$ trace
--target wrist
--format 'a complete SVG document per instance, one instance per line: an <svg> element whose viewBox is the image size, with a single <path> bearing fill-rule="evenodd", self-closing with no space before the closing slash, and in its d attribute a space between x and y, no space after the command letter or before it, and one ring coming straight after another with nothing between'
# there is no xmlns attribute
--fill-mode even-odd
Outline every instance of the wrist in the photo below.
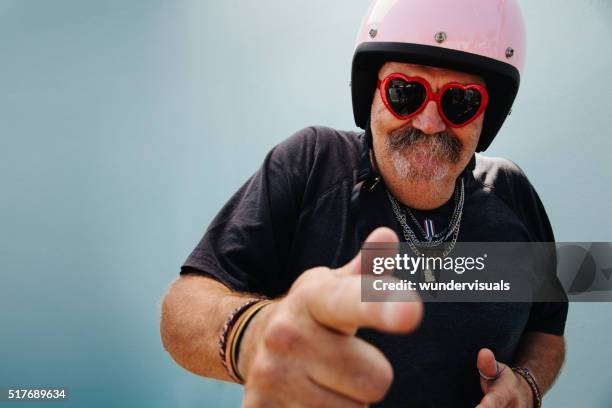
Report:
<svg viewBox="0 0 612 408"><path fill-rule="evenodd" d="M513 367L512 371L518 376L523 389L525 384L526 383L529 390L527 391L529 396L528 402L528 406L536 408L541 408L542 402L542 394L535 378L529 369L522 367Z"/></svg>
<svg viewBox="0 0 612 408"><path fill-rule="evenodd" d="M269 315L276 305L272 303L264 307L250 320L245 328L239 345L236 364L238 370L243 378L246 380L253 361L258 349Z"/></svg>
<svg viewBox="0 0 612 408"><path fill-rule="evenodd" d="M523 397L523 399L527 404L527 408L535 408L535 403L534 398L533 391L531 387L525 378L520 375L515 374L519 382L519 386L520 392Z"/></svg>
<svg viewBox="0 0 612 408"><path fill-rule="evenodd" d="M239 379L236 374L232 359L232 344L235 337L237 323L249 307L259 302L260 300L256 298L251 298L232 310L222 327L219 339L219 356L222 364L225 369L227 374L232 380L239 381Z"/></svg>

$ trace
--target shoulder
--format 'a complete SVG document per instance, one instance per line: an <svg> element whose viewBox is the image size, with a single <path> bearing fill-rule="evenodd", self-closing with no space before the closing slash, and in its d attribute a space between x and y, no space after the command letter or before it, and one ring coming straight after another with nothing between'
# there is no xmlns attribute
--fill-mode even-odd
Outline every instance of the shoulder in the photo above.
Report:
<svg viewBox="0 0 612 408"><path fill-rule="evenodd" d="M554 241L552 229L543 205L535 189L521 168L511 160L499 157L489 157L477 154L475 167L473 171L474 179L486 190L494 194L506 204L519 218L530 231L534 240L539 241Z"/></svg>
<svg viewBox="0 0 612 408"><path fill-rule="evenodd" d="M497 190L510 188L514 185L521 184L529 184L527 177L520 167L515 163L508 159L500 157L492 157L484 156L480 154L476 154L476 164L473 173L475 179L487 189L493 189Z"/></svg>
<svg viewBox="0 0 612 408"><path fill-rule="evenodd" d="M363 143L363 134L351 131L344 131L321 126L313 126L298 131L272 149L268 158L270 166L287 178L292 186L306 195L309 200L317 199L320 195L349 180L353 180L354 174L359 165L359 160Z"/></svg>
<svg viewBox="0 0 612 408"><path fill-rule="evenodd" d="M332 160L358 160L362 143L362 135L356 132L339 130L321 126L311 126L298 131L275 147L273 150L276 157L283 159L290 159L299 160L310 165L315 165L317 160L327 159Z"/></svg>

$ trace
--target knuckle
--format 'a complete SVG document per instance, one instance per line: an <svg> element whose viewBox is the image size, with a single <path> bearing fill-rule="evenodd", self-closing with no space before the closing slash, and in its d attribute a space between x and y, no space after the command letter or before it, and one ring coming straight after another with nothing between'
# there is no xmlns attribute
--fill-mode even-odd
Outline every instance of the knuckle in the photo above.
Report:
<svg viewBox="0 0 612 408"><path fill-rule="evenodd" d="M519 397L518 390L514 389L505 389L500 393L500 397L503 401L508 402L515 402L519 400L518 395Z"/></svg>
<svg viewBox="0 0 612 408"><path fill-rule="evenodd" d="M385 360L381 365L378 370L377 377L383 386L388 388L393 381L394 375L393 370L389 362Z"/></svg>
<svg viewBox="0 0 612 408"><path fill-rule="evenodd" d="M489 394L487 394L484 398L482 402L483 407L491 408L499 406L501 402L497 395L493 393Z"/></svg>
<svg viewBox="0 0 612 408"><path fill-rule="evenodd" d="M362 405L358 405L352 402L344 401L339 401L334 398L330 402L330 398L327 398L319 396L314 396L310 395L302 401L300 401L299 408L356 408L363 407Z"/></svg>
<svg viewBox="0 0 612 408"><path fill-rule="evenodd" d="M312 297L317 291L319 284L316 280L306 280L308 281L303 281L300 285L292 287L291 293L290 295L293 302L302 303Z"/></svg>
<svg viewBox="0 0 612 408"><path fill-rule="evenodd" d="M245 390L242 408L275 408L280 406L276 402L272 401L269 395L263 395L254 390Z"/></svg>
<svg viewBox="0 0 612 408"><path fill-rule="evenodd" d="M288 318L284 317L277 317L270 322L265 331L264 336L264 342L267 348L276 351L285 353L293 351L302 344L303 339L303 335L299 327Z"/></svg>
<svg viewBox="0 0 612 408"><path fill-rule="evenodd" d="M393 371L389 364L381 364L380 367L372 368L371 370L362 372L361 374L356 376L356 385L361 391L367 402L376 402L382 400L390 387L393 380Z"/></svg>
<svg viewBox="0 0 612 408"><path fill-rule="evenodd" d="M343 298L345 293L351 290L351 286L354 280L360 278L356 277L342 277L344 278L334 280L329 283L330 287L329 290L330 294L329 297L329 301L332 302L332 305L337 305Z"/></svg>
<svg viewBox="0 0 612 408"><path fill-rule="evenodd" d="M275 362L267 358L258 358L255 362L252 368L253 378L257 379L253 384L253 388L260 390L266 390L273 389L278 386L281 379L278 373L281 371Z"/></svg>
<svg viewBox="0 0 612 408"><path fill-rule="evenodd" d="M242 407L245 408L264 408L264 403L261 399L257 398L246 398L246 396Z"/></svg>
<svg viewBox="0 0 612 408"><path fill-rule="evenodd" d="M394 375L392 367L390 363L382 353L372 348L372 350L355 350L357 354L353 353L349 356L345 356L344 360L351 362L346 364L336 372L338 382L343 382L343 379L350 379L346 384L351 395L358 401L365 403L374 403L383 399L387 393L393 381ZM376 355L372 355L374 350Z"/></svg>
<svg viewBox="0 0 612 408"><path fill-rule="evenodd" d="M291 289L294 291L297 289L302 289L309 286L309 284L316 282L320 280L321 276L325 276L330 273L330 268L324 267L316 267L307 270L302 273L296 280L293 284Z"/></svg>

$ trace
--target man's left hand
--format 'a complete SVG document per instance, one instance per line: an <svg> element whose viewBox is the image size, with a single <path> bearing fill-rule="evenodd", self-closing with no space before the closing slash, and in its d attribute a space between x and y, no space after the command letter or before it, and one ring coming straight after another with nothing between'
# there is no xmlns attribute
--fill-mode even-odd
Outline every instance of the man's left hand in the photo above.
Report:
<svg viewBox="0 0 612 408"><path fill-rule="evenodd" d="M477 362L477 366L481 373L480 382L484 397L476 408L533 408L533 396L531 388L525 380L513 372L511 368L500 362L496 362L494 354L491 350L484 348L479 351ZM493 378L498 377L494 380L485 380L482 376Z"/></svg>

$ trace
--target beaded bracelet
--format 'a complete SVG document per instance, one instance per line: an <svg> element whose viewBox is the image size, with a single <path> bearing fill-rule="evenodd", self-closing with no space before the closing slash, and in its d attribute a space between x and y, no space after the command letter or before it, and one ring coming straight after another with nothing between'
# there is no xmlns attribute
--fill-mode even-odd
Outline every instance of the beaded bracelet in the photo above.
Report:
<svg viewBox="0 0 612 408"><path fill-rule="evenodd" d="M533 375L527 368L521 367L512 367L512 371L524 378L527 382L531 389L533 394L534 404L534 408L541 408L542 402L542 395L539 387Z"/></svg>
<svg viewBox="0 0 612 408"><path fill-rule="evenodd" d="M232 371L226 360L226 351L228 342L228 338L231 330L242 313L254 304L261 301L261 299L253 298L240 305L232 311L226 320L221 331L219 341L219 353L222 364L229 376L237 382L239 382L239 380Z"/></svg>

